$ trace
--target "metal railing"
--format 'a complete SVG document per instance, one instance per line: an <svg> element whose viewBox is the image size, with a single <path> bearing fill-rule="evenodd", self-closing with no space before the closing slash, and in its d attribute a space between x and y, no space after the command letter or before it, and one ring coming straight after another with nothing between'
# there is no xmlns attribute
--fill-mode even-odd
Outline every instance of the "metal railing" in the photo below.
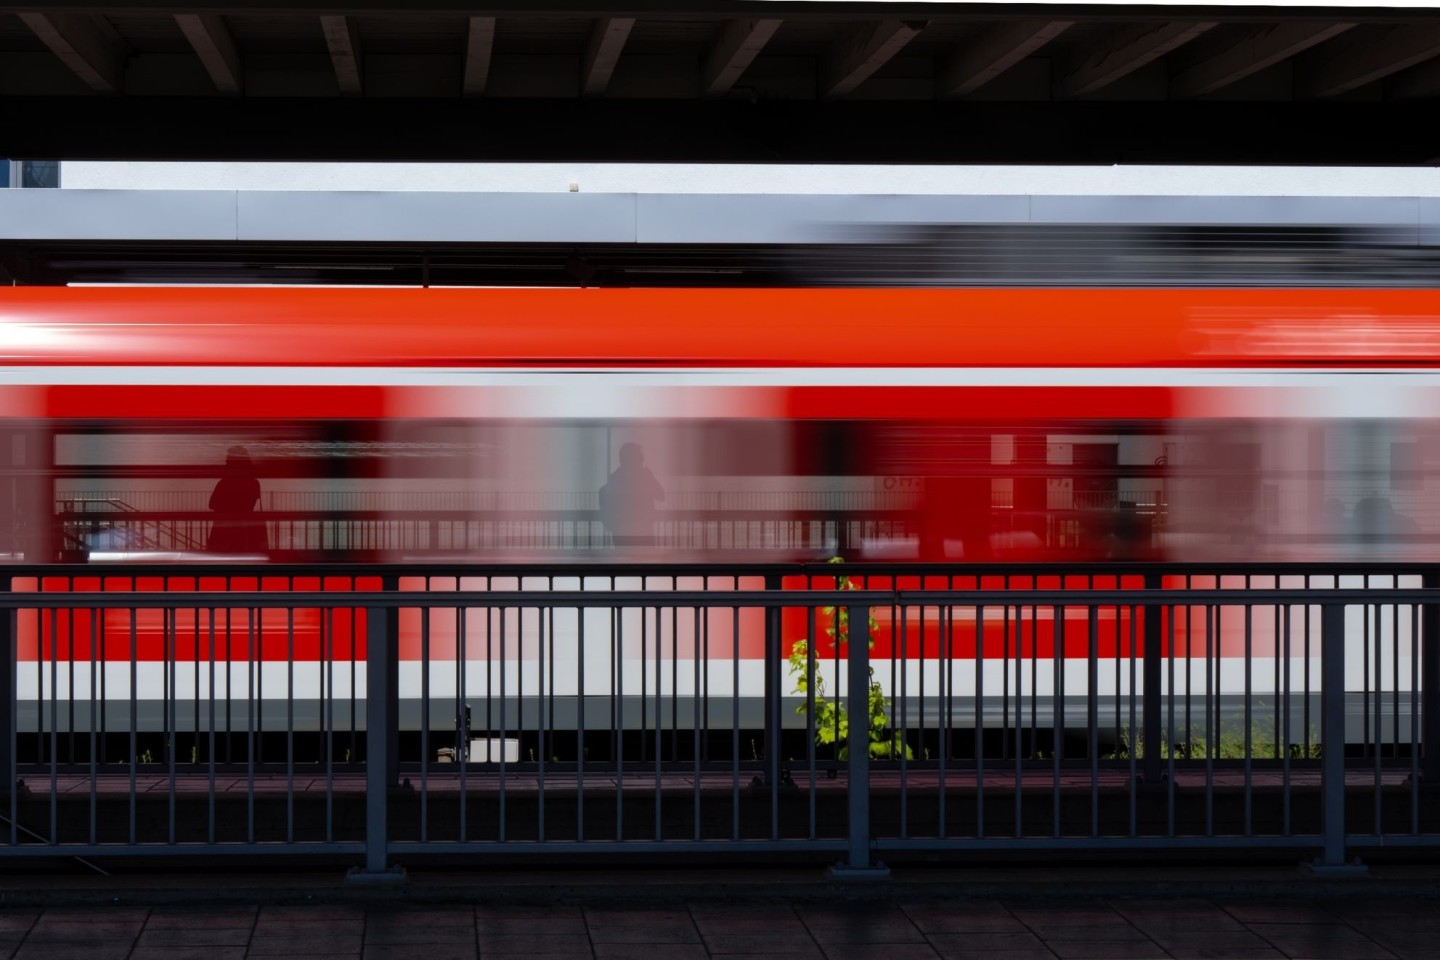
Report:
<svg viewBox="0 0 1440 960"><path fill-rule="evenodd" d="M880 858L1049 851L1292 850L1340 871L1357 855L1440 845L1440 815L1433 809L1440 717L1432 702L1440 656L1436 573L1411 566L1324 567L1126 565L1034 567L811 566L334 567L189 568L177 565L11 568L0 570L4 688L12 693L0 722L0 784L20 784L0 803L0 857L274 854L360 859L366 876L389 877L392 865L460 857L791 855L838 858L844 870L877 871Z"/></svg>

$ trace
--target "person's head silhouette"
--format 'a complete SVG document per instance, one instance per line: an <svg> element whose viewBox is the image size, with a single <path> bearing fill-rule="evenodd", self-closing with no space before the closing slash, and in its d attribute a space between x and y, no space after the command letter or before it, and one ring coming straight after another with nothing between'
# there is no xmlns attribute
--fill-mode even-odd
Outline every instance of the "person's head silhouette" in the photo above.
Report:
<svg viewBox="0 0 1440 960"><path fill-rule="evenodd" d="M629 442L622 445L619 452L620 467L630 470L641 468L645 462L642 448L636 443Z"/></svg>

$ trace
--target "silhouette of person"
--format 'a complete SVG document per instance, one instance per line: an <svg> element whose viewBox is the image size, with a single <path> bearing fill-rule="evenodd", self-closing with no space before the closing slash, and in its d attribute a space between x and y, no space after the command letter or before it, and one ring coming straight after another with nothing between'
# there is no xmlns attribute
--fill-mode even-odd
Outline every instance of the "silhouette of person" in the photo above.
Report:
<svg viewBox="0 0 1440 960"><path fill-rule="evenodd" d="M209 508L215 516L207 543L207 549L212 552L242 554L264 553L269 548L265 522L255 516L255 509L260 499L261 489L254 466L244 446L234 446L228 449L224 474L215 487L209 499Z"/></svg>
<svg viewBox="0 0 1440 960"><path fill-rule="evenodd" d="M649 468L645 466L642 448L637 443L625 443L619 451L620 464L599 491L601 519L615 546L649 545L655 543L654 526L657 503L665 499L665 492Z"/></svg>

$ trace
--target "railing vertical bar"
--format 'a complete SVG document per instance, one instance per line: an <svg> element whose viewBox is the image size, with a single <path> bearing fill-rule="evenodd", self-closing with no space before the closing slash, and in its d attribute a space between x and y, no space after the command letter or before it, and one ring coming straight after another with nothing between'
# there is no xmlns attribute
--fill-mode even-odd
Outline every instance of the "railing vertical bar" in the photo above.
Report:
<svg viewBox="0 0 1440 960"><path fill-rule="evenodd" d="M975 752L976 838L985 838L985 784L984 713L985 700L984 681L984 645L985 605L977 605L975 609L975 667L976 675L974 716L975 720L974 748ZM947 668L946 708L943 712L945 740L942 744L940 764L939 808L940 834L942 838L947 835L945 818L947 806L946 761L949 750L949 736L952 725L953 694L954 638L953 607L944 607L939 609L946 645L945 663Z"/></svg>
<svg viewBox="0 0 1440 960"><path fill-rule="evenodd" d="M848 818L849 836L847 869L865 872L870 869L870 803L869 752L863 741L851 744L848 754ZM857 704L868 704L870 663L869 646L868 607L851 606L848 610L849 631L848 654L848 698L853 712Z"/></svg>
<svg viewBox="0 0 1440 960"><path fill-rule="evenodd" d="M103 703L98 697L97 672L104 669L102 656L97 667L97 654L103 617L94 615L90 619L89 658L90 671L89 748L88 766L89 774L88 838L91 844L98 843L98 771L97 712L103 709ZM8 787L13 787L13 775L7 775L5 781Z"/></svg>
<svg viewBox="0 0 1440 960"><path fill-rule="evenodd" d="M625 711L624 696L625 610L617 606L612 613L611 652L612 675L611 702L613 756L615 773L614 793L615 823L614 840L624 841L624 797ZM642 661L641 675L643 683L644 673ZM643 607L640 611L643 626Z"/></svg>
<svg viewBox="0 0 1440 960"><path fill-rule="evenodd" d="M167 732L166 752L168 756L168 795L167 799L168 841L171 845L176 843L177 797L176 768L176 756L178 744L178 722L177 715L178 703L177 672L178 610L167 609L164 617L166 689L166 722ZM71 659L73 664L73 642Z"/></svg>
<svg viewBox="0 0 1440 960"><path fill-rule="evenodd" d="M1293 679L1291 667L1292 643L1294 624L1294 605L1286 604L1283 608L1283 630L1281 636L1282 653L1281 660L1283 665L1280 686L1281 695L1277 698L1282 704L1283 731L1282 740L1284 747L1281 756L1282 787L1281 792L1282 820L1282 831L1284 836L1291 836L1292 797L1291 782L1291 754L1290 745L1293 736L1292 723L1293 708L1291 703ZM1301 607L1303 614L1303 651L1307 657L1305 672L1308 678L1309 633L1310 607ZM1308 758L1310 752L1309 731L1307 726L1302 732L1305 744L1304 756ZM1303 708L1308 716L1308 689L1302 692Z"/></svg>
<svg viewBox="0 0 1440 960"><path fill-rule="evenodd" d="M581 842L585 840L584 821L585 806L584 801L585 774L587 757L586 745L586 717L587 713L586 690L586 617L584 608L576 608L577 620L577 726L576 767L577 771L576 790L576 841Z"/></svg>
<svg viewBox="0 0 1440 960"><path fill-rule="evenodd" d="M1088 748L1090 764L1091 837L1098 837L1100 833L1099 746L1099 608L1092 602L1089 606L1087 684L1087 708ZM1116 654L1118 663L1118 648Z"/></svg>
<svg viewBox="0 0 1440 960"><path fill-rule="evenodd" d="M1376 687L1374 695L1374 736L1373 789L1372 794L1374 823L1373 828L1374 835L1379 836L1383 834L1382 785L1383 723L1383 663L1384 645L1383 625L1385 604L1371 604L1375 622L1374 639L1374 680Z"/></svg>
<svg viewBox="0 0 1440 960"><path fill-rule="evenodd" d="M731 840L740 840L740 721L739 717L740 687L740 635L739 608L732 606L731 641L732 646L731 655L732 680L731 687L732 740L731 753L732 781L731 788L732 817Z"/></svg>
<svg viewBox="0 0 1440 960"><path fill-rule="evenodd" d="M1059 838L1062 834L1062 813L1061 809L1063 748L1065 733L1065 713L1066 707L1064 658L1066 605L1057 604L1052 609L1052 668L1053 672L1051 705L1052 727L1052 837Z"/></svg>
<svg viewBox="0 0 1440 960"><path fill-rule="evenodd" d="M8 799L9 843L12 847L18 844L18 800L23 786L18 777L17 759L18 743L18 690L19 670L18 661L19 607L6 611L6 632L3 655L5 659L6 717L4 771L3 769L4 786ZM10 584L6 577L7 593ZM36 610L37 625L40 616Z"/></svg>
<svg viewBox="0 0 1440 960"><path fill-rule="evenodd" d="M770 837L777 840L779 836L779 794L782 776L781 772L782 689L781 671L782 657L782 609L777 606L767 606L764 612L764 704L765 783L769 791ZM766 593L779 592L783 586L781 577L767 573L763 582Z"/></svg>
<svg viewBox="0 0 1440 960"><path fill-rule="evenodd" d="M1243 716L1244 720L1243 747L1243 826L1244 836L1249 837L1253 835L1253 746L1252 725L1253 715L1252 706L1253 624L1253 604L1247 604L1244 608L1244 693Z"/></svg>
<svg viewBox="0 0 1440 960"><path fill-rule="evenodd" d="M1410 771L1409 775L1411 834L1419 836L1420 830L1420 789L1421 773L1420 766L1421 738L1420 734L1421 714L1420 692L1421 688L1421 661L1420 640L1423 623L1422 604L1411 605L1411 625L1410 718Z"/></svg>
<svg viewBox="0 0 1440 960"><path fill-rule="evenodd" d="M472 735L468 685L468 608L458 604L455 610L456 628L457 698L456 702L457 718L457 729L461 731L457 753L457 761L459 765L458 839L462 843L468 840L468 771L471 760L469 755Z"/></svg>
<svg viewBox="0 0 1440 960"><path fill-rule="evenodd" d="M657 606L653 610L655 618L655 693L654 774L655 784L653 793L654 809L654 838L657 842L663 839L662 818L663 758L663 739L662 735L664 703L662 692L664 675L662 613L661 607ZM676 584L672 578L672 588ZM676 690L672 682L672 691Z"/></svg>
<svg viewBox="0 0 1440 960"><path fill-rule="evenodd" d="M706 655L706 645L703 638L709 607L703 608L706 616L702 616L702 608L698 606L692 608L692 650L693 689L692 704L692 813L693 823L692 840L699 841L702 836L701 803L702 765L702 704L708 709L708 690L702 685L702 662ZM812 762L810 770L813 797L814 768ZM814 815L812 803L810 820L813 834Z"/></svg>
<svg viewBox="0 0 1440 960"><path fill-rule="evenodd" d="M138 745L138 671L137 650L138 628L137 619L139 610L132 606L129 610L129 666L130 670L129 699L129 736L130 750L129 773L129 808L128 841L132 845L137 843L138 838L137 827L138 804L137 789Z"/></svg>
<svg viewBox="0 0 1440 960"><path fill-rule="evenodd" d="M1426 603L1421 613L1420 669L1420 708L1422 719L1420 746L1422 755L1421 774L1430 785L1440 784L1440 702L1436 702L1440 694L1440 603ZM1440 590L1440 567L1430 564L1422 576L1422 586L1428 591Z"/></svg>
<svg viewBox="0 0 1440 960"><path fill-rule="evenodd" d="M257 632L258 609L250 608L248 612L246 627L246 653L247 675L246 710L247 734L246 764L247 776L247 825L246 842L253 845L256 841L255 827L256 821L256 716L260 707L256 686L257 659L260 654Z"/></svg>
<svg viewBox="0 0 1440 960"><path fill-rule="evenodd" d="M217 762L216 739L216 660L215 607L205 607L207 615L208 660L207 806L207 842L213 845L216 841L217 804L216 783L216 766Z"/></svg>
<svg viewBox="0 0 1440 960"><path fill-rule="evenodd" d="M430 756L431 696L431 636L430 609L420 609L418 613L420 629L420 685L421 691L420 714L420 739L421 745L420 768L420 801L418 835L421 843L429 842L429 831L430 793L429 788ZM428 593L432 588L431 577L426 577L423 582ZM452 762L459 762L460 758L452 753Z"/></svg>
<svg viewBox="0 0 1440 960"><path fill-rule="evenodd" d="M391 759L388 747L389 730L394 719L390 714L389 675L395 666L393 639L388 630L388 609L372 605L365 609L366 631L366 758L365 781L366 810L365 873L376 876L388 873L388 795L391 773L389 766Z"/></svg>
<svg viewBox="0 0 1440 960"><path fill-rule="evenodd" d="M325 842L334 842L334 799L335 791L334 756L336 744L335 687L335 660L336 648L335 625L335 608L327 608L322 619L322 661L321 728L323 739L325 778ZM351 687L350 697L353 702L355 691Z"/></svg>
<svg viewBox="0 0 1440 960"><path fill-rule="evenodd" d="M1214 837L1214 803L1215 799L1214 762L1220 750L1221 732L1215 710L1211 705L1218 702L1219 690L1216 680L1219 664L1219 641L1221 626L1222 608L1218 605L1206 605L1206 613L1204 663L1205 677L1205 720L1206 740L1205 763L1206 837ZM1217 586L1221 581L1217 577Z"/></svg>
<svg viewBox="0 0 1440 960"><path fill-rule="evenodd" d="M1140 735L1140 747L1145 753L1145 765L1141 774L1147 783L1161 783L1161 766L1166 756L1161 747L1161 727L1165 704L1161 691L1164 664L1161 660L1161 647L1165 637L1162 607L1157 605L1141 607L1140 613L1145 619L1145 634L1142 639L1144 645L1140 654L1143 659L1142 679L1143 689L1142 721L1143 729ZM1145 573L1145 590L1159 590L1166 581L1159 573Z"/></svg>
<svg viewBox="0 0 1440 960"><path fill-rule="evenodd" d="M295 638L294 607L286 607L287 665L286 692L286 843L295 843L295 706L294 701L295 679Z"/></svg>
<svg viewBox="0 0 1440 960"><path fill-rule="evenodd" d="M536 675L540 688L537 692L536 717L538 746L537 753L537 841L543 844L546 839L546 816L547 770L553 744L553 725L555 690L553 682L554 645L554 605L548 602L543 611L537 611L537 620L540 633L537 645L537 662ZM554 577L547 577L547 591L554 591ZM551 683L546 685L547 668L551 673Z"/></svg>
<svg viewBox="0 0 1440 960"><path fill-rule="evenodd" d="M1015 677L1016 711L1013 801L1014 813L1014 835L1017 839L1023 836L1023 813L1022 804L1024 776L1023 772L1024 752L1022 712L1024 699L1024 669L1023 664L1024 626L1024 608L1018 606L1014 608L1015 614ZM1007 619L1011 608L1007 605Z"/></svg>
<svg viewBox="0 0 1440 960"><path fill-rule="evenodd" d="M817 610L813 603L806 607L807 623L804 678L806 729L805 727L807 766L809 771L808 786L808 797L809 839L815 839L817 835L817 779L816 775L817 757L816 733L817 729L815 688L818 666L816 647L818 642L817 627Z"/></svg>
<svg viewBox="0 0 1440 960"><path fill-rule="evenodd" d="M1160 610L1156 607L1143 607L1134 604L1130 608L1128 653L1129 679L1128 714L1131 742L1128 750L1129 774L1129 837L1138 837L1138 787L1140 778L1137 743L1135 735L1137 728L1137 682L1136 656L1138 625L1137 621L1141 615L1146 616L1146 630L1149 631L1149 620L1153 618L1158 622ZM1152 740L1143 742L1147 758L1152 753L1158 754L1157 743ZM1159 697L1158 689L1152 693L1147 683L1145 694L1148 698L1153 697L1158 703ZM1148 655L1149 640L1146 645Z"/></svg>
<svg viewBox="0 0 1440 960"><path fill-rule="evenodd" d="M908 624L907 620L908 608L899 606L900 637L897 651L892 638L891 663L891 683L889 690L895 692L898 703L898 715L887 719L892 723L888 729L888 752L881 755L894 760L895 750L899 749L900 787L899 833L901 838L908 838L908 806L909 802L908 771L904 738L908 731ZM868 728L870 709L867 690L867 700L864 711ZM871 732L867 728L866 737L868 751ZM897 608L893 605L891 609L892 623ZM896 682L897 668L899 675L898 690Z"/></svg>
<svg viewBox="0 0 1440 960"><path fill-rule="evenodd" d="M500 611L499 662L499 724L500 728L499 751L498 840L504 842L507 838L508 765L506 755L506 740L508 736L508 689L507 684L508 662L507 650L508 618L508 608L502 607ZM487 724L488 761L494 762L495 739L490 735L493 728ZM487 668L487 722L489 718L488 696L492 685L488 674L496 662L490 657ZM523 608L517 608L515 618L517 633L523 624ZM487 657L489 656L491 643L487 636Z"/></svg>
<svg viewBox="0 0 1440 960"><path fill-rule="evenodd" d="M49 775L50 785L49 814L50 818L49 841L51 845L58 844L59 833L58 798L58 707L59 703L58 690L58 649L60 645L60 623L57 609L51 609L50 651L50 685ZM73 637L73 611L66 611L67 633ZM136 698L136 688L132 682L131 700L133 705ZM103 615L99 608L92 613Z"/></svg>
<svg viewBox="0 0 1440 960"><path fill-rule="evenodd" d="M1177 829L1175 755L1177 751L1176 732L1177 695L1175 677L1178 658L1176 650L1177 615L1180 611L1173 605L1165 606L1165 629L1167 656L1164 660L1168 677L1166 704L1167 734L1164 750L1166 762L1167 836L1175 838ZM1186 632L1187 659L1191 636ZM1189 616L1187 606L1185 617L1188 626ZM1187 575L1187 588L1190 581Z"/></svg>

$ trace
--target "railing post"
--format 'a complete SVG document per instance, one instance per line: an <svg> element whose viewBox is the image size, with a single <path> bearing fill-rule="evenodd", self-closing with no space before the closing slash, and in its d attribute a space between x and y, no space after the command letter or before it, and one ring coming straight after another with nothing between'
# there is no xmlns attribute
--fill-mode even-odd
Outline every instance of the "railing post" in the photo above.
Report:
<svg viewBox="0 0 1440 960"><path fill-rule="evenodd" d="M3 693L3 707L0 711L0 795L7 796L13 791L21 787L17 779L17 770L14 749L17 721L17 638L13 627L18 614L12 609L0 609L0 689ZM0 575L0 594L9 595L12 587L12 577Z"/></svg>
<svg viewBox="0 0 1440 960"><path fill-rule="evenodd" d="M1431 786L1440 785L1440 604L1422 605L1420 703L1422 721L1421 738L1421 774L1424 781ZM1432 570L1423 575L1422 586L1429 591L1440 587L1440 574Z"/></svg>
<svg viewBox="0 0 1440 960"><path fill-rule="evenodd" d="M404 882L404 869L388 865L388 803L393 773L393 758L390 748L391 728L397 726L393 702L389 696L398 652L397 633L391 629L391 610L382 606L364 607L366 623L366 834L366 856L364 868L350 871L347 881L367 884Z"/></svg>
<svg viewBox="0 0 1440 960"><path fill-rule="evenodd" d="M851 606L847 608L848 624L847 665L847 709L849 720L847 750L848 840L848 861L831 868L831 876L842 879L882 879L889 877L889 870L881 863L872 863L870 858L871 832L870 828L871 796L869 777L869 705L870 669L869 606Z"/></svg>
<svg viewBox="0 0 1440 960"><path fill-rule="evenodd" d="M1146 783L1159 784L1163 777L1162 721L1163 715L1162 679L1163 607L1159 605L1144 606L1142 669L1143 694L1142 705L1142 735L1139 741L1143 746L1141 776ZM1147 591L1159 591L1163 581L1160 574L1146 573L1143 584Z"/></svg>
<svg viewBox="0 0 1440 960"><path fill-rule="evenodd" d="M1364 875L1367 869L1358 863L1346 864L1345 785L1345 659L1346 655L1345 604L1336 602L1322 604L1321 637L1322 789L1322 856L1312 865L1315 872L1330 875Z"/></svg>
<svg viewBox="0 0 1440 960"><path fill-rule="evenodd" d="M765 610L764 715L765 733L764 737L765 751L764 786L776 788L789 778L781 773L782 686L781 653L782 647L781 636L782 610L777 606L768 606ZM778 592L783 584L779 574L766 574L764 581L766 592ZM778 803L778 794L772 794L772 816Z"/></svg>

